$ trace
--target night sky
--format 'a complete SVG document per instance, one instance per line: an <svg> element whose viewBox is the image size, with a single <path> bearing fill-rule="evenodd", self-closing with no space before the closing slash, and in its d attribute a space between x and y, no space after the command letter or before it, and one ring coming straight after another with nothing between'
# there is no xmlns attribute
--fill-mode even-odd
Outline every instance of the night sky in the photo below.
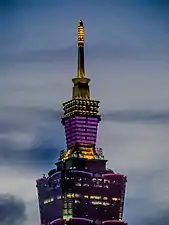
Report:
<svg viewBox="0 0 169 225"><path fill-rule="evenodd" d="M106 158L109 159L108 166L117 172L126 174L128 178L124 218L132 225L168 225L169 214L169 104L169 0L92 0L78 1L74 0L0 0L0 176L1 180L0 191L0 224L7 225L40 225L35 180L54 167L60 150L65 148L64 130L59 120L62 114L62 102L71 99L72 85L71 79L77 75L77 27L79 18L84 21L85 31L85 53L86 75L92 79L91 86L92 97L101 101L102 122L99 129L98 146L102 147Z"/></svg>

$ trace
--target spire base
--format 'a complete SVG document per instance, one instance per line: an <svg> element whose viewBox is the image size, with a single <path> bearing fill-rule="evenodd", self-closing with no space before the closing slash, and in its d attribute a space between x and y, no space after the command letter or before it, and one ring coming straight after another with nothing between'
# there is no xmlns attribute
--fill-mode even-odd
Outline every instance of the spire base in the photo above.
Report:
<svg viewBox="0 0 169 225"><path fill-rule="evenodd" d="M84 78L73 78L72 81L74 85L78 84L79 83L88 84L90 81L90 79L86 77L82 77Z"/></svg>
<svg viewBox="0 0 169 225"><path fill-rule="evenodd" d="M74 83L73 92L73 96L71 97L75 98L79 98L90 99L90 94L89 85L88 85L90 81L90 79L85 77L83 78L73 78L72 81Z"/></svg>

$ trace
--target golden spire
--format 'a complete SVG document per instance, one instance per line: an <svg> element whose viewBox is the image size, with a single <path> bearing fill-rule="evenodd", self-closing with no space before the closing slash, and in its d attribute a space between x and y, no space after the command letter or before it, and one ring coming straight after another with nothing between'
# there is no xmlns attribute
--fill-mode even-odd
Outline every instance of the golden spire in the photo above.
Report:
<svg viewBox="0 0 169 225"><path fill-rule="evenodd" d="M82 20L80 20L78 24L78 64L77 73L77 77L72 79L74 85L73 90L73 98L88 99L90 99L90 89L88 83L89 85L90 79L86 77L85 76L84 56L84 28Z"/></svg>
<svg viewBox="0 0 169 225"><path fill-rule="evenodd" d="M78 26L78 65L77 78L83 78L85 77L85 73L84 58L84 28L82 20L80 20Z"/></svg>

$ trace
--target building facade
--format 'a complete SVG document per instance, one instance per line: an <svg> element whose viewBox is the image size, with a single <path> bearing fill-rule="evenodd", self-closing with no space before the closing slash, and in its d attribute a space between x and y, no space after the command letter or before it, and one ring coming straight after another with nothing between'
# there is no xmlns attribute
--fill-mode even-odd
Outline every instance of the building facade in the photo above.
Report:
<svg viewBox="0 0 169 225"><path fill-rule="evenodd" d="M64 115L62 119L62 123L65 129L67 148L65 151L62 150L55 169L49 171L48 175L41 178L36 181L38 195L41 224L46 225L64 225L68 224L73 225L86 224L94 224L99 225L103 224L108 225L128 225L123 219L123 211L126 182L127 180L125 175L116 173L112 170L107 168L102 149L96 147L97 134L99 122L101 121L101 117L99 113L99 101L93 100L90 96L90 87L89 85L90 79L85 76L84 55L84 29L83 22L79 20L78 29L78 62L77 77L72 79L73 87L72 99L63 104Z"/></svg>

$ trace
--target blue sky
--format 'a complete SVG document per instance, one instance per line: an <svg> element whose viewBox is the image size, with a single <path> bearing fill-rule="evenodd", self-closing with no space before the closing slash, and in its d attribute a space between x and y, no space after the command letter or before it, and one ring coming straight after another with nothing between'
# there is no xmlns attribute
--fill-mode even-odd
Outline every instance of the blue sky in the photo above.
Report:
<svg viewBox="0 0 169 225"><path fill-rule="evenodd" d="M119 172L125 173L128 177L127 192L124 217L131 225L140 224L149 225L167 225L169 218L167 212L169 208L169 181L168 177L169 163L168 151L169 111L168 103L169 99L169 68L168 64L169 54L169 2L162 0L88 0L84 1L68 0L0 0L0 122L0 176L3 180L0 189L0 211L4 212L0 217L0 223L7 225L11 223L19 225L39 225L39 217L35 184L35 180L54 165L59 150L65 148L64 132L60 120L62 113L61 103L71 98L72 85L71 79L76 76L77 56L77 24L79 19L83 19L85 27L85 51L86 75L92 79L91 85L92 97L101 101L102 122L99 129L98 145L102 147L106 156L109 160L108 166Z"/></svg>

